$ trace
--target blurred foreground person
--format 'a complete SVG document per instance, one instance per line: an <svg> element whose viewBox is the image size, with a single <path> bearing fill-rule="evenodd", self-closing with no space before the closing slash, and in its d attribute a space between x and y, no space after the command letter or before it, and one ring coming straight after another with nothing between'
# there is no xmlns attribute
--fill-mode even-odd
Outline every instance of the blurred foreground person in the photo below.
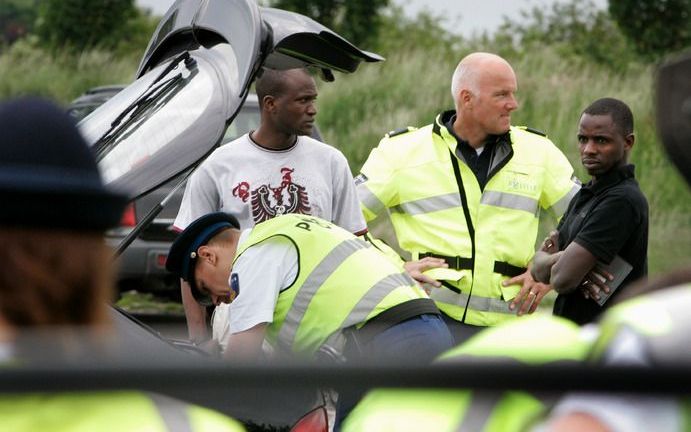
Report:
<svg viewBox="0 0 691 432"><path fill-rule="evenodd" d="M23 99L0 104L0 188L4 203L0 219L0 361L14 367L33 360L31 356L45 356L54 364L60 358L76 358L99 346L91 343L109 339L111 324L107 306L114 294L112 255L102 237L106 228L117 226L128 197L104 187L94 157L69 116L50 103L37 99ZM243 431L242 427L233 420L212 411L163 396L135 391L85 392L18 394L0 394L0 421L3 430L18 432L43 430L176 431ZM83 353L71 352L83 348Z"/></svg>
<svg viewBox="0 0 691 432"><path fill-rule="evenodd" d="M649 284L643 291L661 289L661 291L638 296L615 306L604 313L599 323L599 336L595 341L589 357L594 362L615 366L642 366L656 368L690 365L691 357L688 340L691 329L691 317L688 312L691 307L691 271L684 274L687 282L673 287L666 288L656 284ZM552 411L543 425L533 432L575 432L582 431L605 432L679 432L691 430L691 398L662 395L587 393L572 393L562 399Z"/></svg>
<svg viewBox="0 0 691 432"><path fill-rule="evenodd" d="M539 392L521 391L490 391L459 389L377 389L368 393L365 397L346 418L343 430L349 432L384 431L399 432L428 430L439 432L471 431L498 432L522 432L528 430L545 415L551 401ZM565 319L544 315L536 315L488 328L478 333L459 346L441 355L437 362L458 362L459 373L463 373L463 364L474 361L482 362L495 361L498 365L516 363L534 365L576 363L585 359L591 343L587 332L582 332L578 326Z"/></svg>
<svg viewBox="0 0 691 432"><path fill-rule="evenodd" d="M375 389L367 394L345 420L343 431L348 432L382 431L399 432L429 430L440 432L495 432L679 432L691 430L691 399L663 395L590 393L569 393L560 399L555 395L523 390L491 391L457 389ZM461 374L463 362L492 360L506 362L518 362L531 365L591 363L595 364L661 367L690 364L691 354L687 341L691 323L688 311L691 306L691 282L674 288L634 298L612 308L604 313L598 326L592 325L579 328L575 323L560 317L539 315L500 325L480 332L461 345L440 356L438 362L457 361ZM686 281L691 279L691 272L685 272Z"/></svg>

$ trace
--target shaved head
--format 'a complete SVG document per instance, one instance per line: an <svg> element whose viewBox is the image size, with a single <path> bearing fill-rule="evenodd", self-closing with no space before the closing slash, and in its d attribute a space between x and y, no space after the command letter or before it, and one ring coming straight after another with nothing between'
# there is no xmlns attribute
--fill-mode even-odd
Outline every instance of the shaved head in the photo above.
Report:
<svg viewBox="0 0 691 432"><path fill-rule="evenodd" d="M476 52L468 55L461 60L457 66L451 80L451 91L453 99L458 110L458 98L462 90L467 90L476 95L480 90L481 79L484 75L499 73L509 73L515 75L511 66L505 59L495 54L483 52Z"/></svg>
<svg viewBox="0 0 691 432"><path fill-rule="evenodd" d="M279 97L285 94L295 78L309 77L310 81L312 78L307 70L302 68L296 69L280 70L268 69L264 69L255 84L255 90L261 107L264 101L265 96Z"/></svg>

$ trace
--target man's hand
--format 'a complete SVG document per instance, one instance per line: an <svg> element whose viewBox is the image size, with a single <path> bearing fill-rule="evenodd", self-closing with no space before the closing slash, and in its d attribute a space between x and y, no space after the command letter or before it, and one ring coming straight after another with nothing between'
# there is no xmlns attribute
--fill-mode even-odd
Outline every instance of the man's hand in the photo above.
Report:
<svg viewBox="0 0 691 432"><path fill-rule="evenodd" d="M522 315L526 313L533 313L537 308L544 297L550 290L551 286L547 284L536 282L532 277L529 270L524 273L509 279L502 282L502 286L508 286L514 284L521 284L522 286L517 296L514 298L509 306L510 310L515 310L518 305L519 307L517 315Z"/></svg>
<svg viewBox="0 0 691 432"><path fill-rule="evenodd" d="M549 234L544 240L539 250L547 253L552 254L559 252L559 232L553 229Z"/></svg>
<svg viewBox="0 0 691 432"><path fill-rule="evenodd" d="M550 281L552 268L561 255L563 253L559 251L558 231L552 231L543 241L541 246L535 254L532 261L531 270L531 276L537 281L544 283L549 283Z"/></svg>
<svg viewBox="0 0 691 432"><path fill-rule="evenodd" d="M432 257L426 257L420 260L407 262L404 263L404 267L407 273L414 279L421 284L430 284L437 288L441 286L441 282L428 276L423 274L424 271L435 268L448 268L448 265L444 259Z"/></svg>
<svg viewBox="0 0 691 432"><path fill-rule="evenodd" d="M212 357L220 357L221 353L221 347L218 342L214 339L209 339L209 340L197 344L197 343L194 344L196 347L207 354Z"/></svg>
<svg viewBox="0 0 691 432"><path fill-rule="evenodd" d="M597 267L588 272L588 273L581 283L579 288L586 299L591 298L597 301L600 297L601 292L609 293L610 289L605 282L613 280L613 275Z"/></svg>

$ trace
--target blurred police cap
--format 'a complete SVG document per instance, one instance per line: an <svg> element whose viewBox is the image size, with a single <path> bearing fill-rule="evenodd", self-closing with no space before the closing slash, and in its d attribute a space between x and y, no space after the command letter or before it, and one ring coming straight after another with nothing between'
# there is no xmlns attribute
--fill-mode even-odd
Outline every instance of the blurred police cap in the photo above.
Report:
<svg viewBox="0 0 691 432"><path fill-rule="evenodd" d="M127 199L126 194L107 189L103 183L93 154L78 130L72 118L53 103L39 98L21 98L0 103L0 189L4 203L0 218L0 225L40 228L53 228L83 231L87 230L100 231L117 225L122 215Z"/></svg>

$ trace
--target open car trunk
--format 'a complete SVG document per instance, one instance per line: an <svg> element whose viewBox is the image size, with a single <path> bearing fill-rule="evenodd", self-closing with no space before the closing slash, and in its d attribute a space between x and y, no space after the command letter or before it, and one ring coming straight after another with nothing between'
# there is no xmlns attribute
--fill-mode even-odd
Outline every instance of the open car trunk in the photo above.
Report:
<svg viewBox="0 0 691 432"><path fill-rule="evenodd" d="M159 186L198 162L218 144L226 127L238 112L257 73L262 66L278 69L284 69L308 66L318 68L327 79L333 79L332 71L353 73L361 63L384 60L379 56L359 49L329 29L302 15L270 8L259 8L253 0L178 0L164 16L153 36L139 67L136 81L108 101L81 122L80 129L94 149L106 183L125 191L134 199Z"/></svg>
<svg viewBox="0 0 691 432"><path fill-rule="evenodd" d="M188 172L218 145L226 128L237 115L256 75L263 66L276 69L315 67L326 80L333 80L333 71L352 74L362 62L374 62L384 60L379 56L359 49L329 29L300 14L256 6L255 0L178 0L162 18L141 61L134 81L80 122L79 127L94 151L105 183L127 193L133 201L184 172ZM309 410L316 396L315 392L299 389L273 388L265 383L260 391L249 394L228 388L225 396L192 387L189 392L195 402L214 407L239 419L279 426L290 425ZM117 332L122 346L134 360L156 365L162 359L180 357L169 353L179 351L193 362L206 361L191 346L185 347L183 341L168 341L120 309L113 308ZM143 226L153 218L147 216L138 223ZM143 228L139 226L133 230L134 235Z"/></svg>

